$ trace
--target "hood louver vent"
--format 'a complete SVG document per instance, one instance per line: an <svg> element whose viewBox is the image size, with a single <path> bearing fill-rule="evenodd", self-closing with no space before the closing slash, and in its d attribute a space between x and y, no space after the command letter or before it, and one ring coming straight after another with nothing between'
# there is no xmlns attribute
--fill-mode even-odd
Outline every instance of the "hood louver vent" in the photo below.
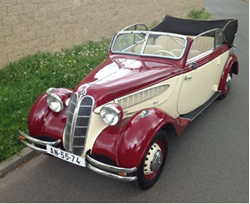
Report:
<svg viewBox="0 0 250 204"><path fill-rule="evenodd" d="M143 102L155 97L159 95L168 89L170 85L166 84L168 85L163 85L155 87L150 88L136 93L125 97L117 100L118 104L124 109L128 108L135 105Z"/></svg>

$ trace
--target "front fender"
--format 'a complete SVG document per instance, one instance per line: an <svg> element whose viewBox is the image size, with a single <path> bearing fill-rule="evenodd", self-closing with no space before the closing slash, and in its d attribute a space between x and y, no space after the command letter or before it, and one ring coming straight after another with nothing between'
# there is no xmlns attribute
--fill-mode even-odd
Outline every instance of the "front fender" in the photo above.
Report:
<svg viewBox="0 0 250 204"><path fill-rule="evenodd" d="M219 86L218 90L219 89L222 93L222 94L226 92L225 85L226 87L226 82L228 74L229 73L231 68L232 68L232 73L238 75L239 71L239 65L237 57L235 54L230 54L226 63L224 67L223 73L222 74Z"/></svg>
<svg viewBox="0 0 250 204"><path fill-rule="evenodd" d="M65 106L63 111L62 111L58 113L53 112L48 106L47 103L47 95L48 94L44 93L36 100L31 109L29 113L28 122L28 127L30 135L35 137L38 136L50 136L56 139L61 139L62 137L63 130L66 122L67 112L67 107ZM70 96L72 92L70 89L62 88L58 89L56 89L55 93L57 93L62 99L64 103Z"/></svg>
<svg viewBox="0 0 250 204"><path fill-rule="evenodd" d="M161 128L167 124L171 124L174 126L175 130L178 135L184 130L188 123L184 123L179 119L174 119L169 115L162 111L156 108L146 109L149 111L146 118L140 118L141 110L129 119L125 120L119 125L113 127L111 126L105 129L98 137L93 147L92 151L93 153L102 154L108 156L114 160L118 166L127 168L138 167L142 160L149 146L155 135Z"/></svg>

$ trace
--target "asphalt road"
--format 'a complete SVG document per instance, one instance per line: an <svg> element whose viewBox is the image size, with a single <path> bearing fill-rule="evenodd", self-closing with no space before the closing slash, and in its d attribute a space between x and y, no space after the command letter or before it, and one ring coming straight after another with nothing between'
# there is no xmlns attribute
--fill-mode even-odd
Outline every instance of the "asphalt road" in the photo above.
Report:
<svg viewBox="0 0 250 204"><path fill-rule="evenodd" d="M86 169L70 164L49 156L41 155L0 180L0 202L144 202L228 202L249 202L249 30L249 3L241 0L205 0L204 6L210 11L214 18L239 18L238 36L234 43L238 45L236 52L239 59L240 67L240 75L233 77L233 84L226 100L215 102L196 119L189 126L181 136L170 138L168 159L160 179L154 187L147 191L139 191L133 183L126 183L104 177Z"/></svg>

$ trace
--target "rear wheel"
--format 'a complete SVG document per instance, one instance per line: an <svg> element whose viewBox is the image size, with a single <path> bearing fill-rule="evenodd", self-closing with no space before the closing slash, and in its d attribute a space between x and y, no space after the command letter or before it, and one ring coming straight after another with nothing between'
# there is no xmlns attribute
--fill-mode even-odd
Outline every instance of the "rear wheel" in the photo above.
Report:
<svg viewBox="0 0 250 204"><path fill-rule="evenodd" d="M168 150L167 143L167 135L163 130L159 130L161 131L158 131L146 152L146 154L139 167L137 173L137 185L140 189L145 190L146 190L153 186L159 178L165 163L167 155L167 148Z"/></svg>
<svg viewBox="0 0 250 204"><path fill-rule="evenodd" d="M232 81L232 68L228 74L225 87L225 93L224 93L219 96L219 100L220 98L221 100L225 98L226 98L227 95L230 89Z"/></svg>

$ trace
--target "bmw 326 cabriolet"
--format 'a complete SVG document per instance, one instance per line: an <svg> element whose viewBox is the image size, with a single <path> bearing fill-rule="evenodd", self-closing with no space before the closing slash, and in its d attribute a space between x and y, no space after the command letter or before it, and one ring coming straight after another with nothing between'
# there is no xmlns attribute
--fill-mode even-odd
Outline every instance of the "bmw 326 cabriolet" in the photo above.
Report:
<svg viewBox="0 0 250 204"><path fill-rule="evenodd" d="M237 19L228 19L207 21L180 19L166 15L162 22L150 30L144 24L136 24L128 27L115 34L112 41L107 60L98 66L81 81L73 90L66 88L50 88L36 100L30 111L28 121L29 135L19 130L21 141L30 148L89 169L106 176L124 181L136 181L139 188L146 190L153 186L160 176L166 160L168 149L168 131L170 127L175 131L176 135L180 135L188 125L193 120L216 99L225 99L230 89L233 74L239 74L239 64L234 51L236 47L233 43L236 35L238 23Z"/></svg>

